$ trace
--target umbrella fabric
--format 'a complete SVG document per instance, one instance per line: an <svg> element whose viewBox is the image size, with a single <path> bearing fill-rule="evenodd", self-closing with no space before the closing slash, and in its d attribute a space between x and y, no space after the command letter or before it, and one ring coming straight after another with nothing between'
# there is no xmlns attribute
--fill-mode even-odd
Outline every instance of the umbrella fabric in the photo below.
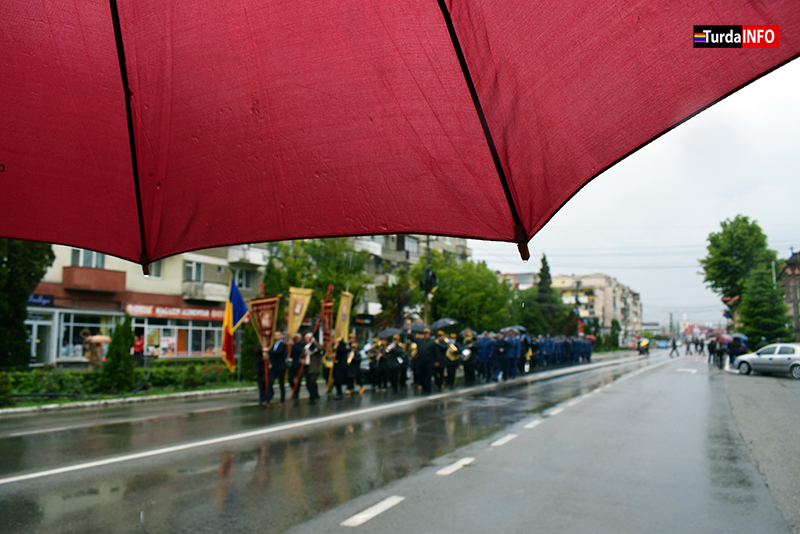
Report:
<svg viewBox="0 0 800 534"><path fill-rule="evenodd" d="M431 330L438 330L450 327L459 323L457 320L450 318L442 318L435 321L431 324Z"/></svg>
<svg viewBox="0 0 800 534"><path fill-rule="evenodd" d="M742 339L746 341L749 340L749 337L744 334L740 333L733 333L731 337L735 339Z"/></svg>
<svg viewBox="0 0 800 534"><path fill-rule="evenodd" d="M800 11L795 0L766 0L757 3L704 0L665 4L654 0L629 3L575 0L498 0L358 2L354 0L191 1L143 0L53 0L45 2L0 2L0 116L4 125L0 130L0 235L88 248L143 263L199 248L295 238L397 233L424 233L526 243L587 181L686 119L800 53ZM693 24L780 25L779 48L693 49ZM396 202L411 195L414 202Z"/></svg>
<svg viewBox="0 0 800 534"><path fill-rule="evenodd" d="M402 333L401 329L395 328L387 328L379 332L378 337L381 338L389 338L395 335L398 335Z"/></svg>
<svg viewBox="0 0 800 534"><path fill-rule="evenodd" d="M412 322L410 325L410 331L413 333L422 333L425 328L430 328L428 324L422 323Z"/></svg>

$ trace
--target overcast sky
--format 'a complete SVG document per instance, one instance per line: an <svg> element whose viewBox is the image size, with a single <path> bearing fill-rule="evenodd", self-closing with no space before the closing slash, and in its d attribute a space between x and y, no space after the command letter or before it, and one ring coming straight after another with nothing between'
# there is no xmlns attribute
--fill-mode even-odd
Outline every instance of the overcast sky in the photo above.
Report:
<svg viewBox="0 0 800 534"><path fill-rule="evenodd" d="M645 321L656 321L667 327L671 311L677 322L685 316L690 322L723 324L720 298L705 287L698 260L705 256L708 234L720 231L720 222L742 214L758 222L779 258L788 258L791 246L800 250L800 60L795 60L715 105L605 172L579 192L530 242L531 260L523 264L514 244L469 240L475 261L485 261L490 268L506 273L539 272L541 255L546 253L552 274L588 274L602 271L641 294Z"/></svg>

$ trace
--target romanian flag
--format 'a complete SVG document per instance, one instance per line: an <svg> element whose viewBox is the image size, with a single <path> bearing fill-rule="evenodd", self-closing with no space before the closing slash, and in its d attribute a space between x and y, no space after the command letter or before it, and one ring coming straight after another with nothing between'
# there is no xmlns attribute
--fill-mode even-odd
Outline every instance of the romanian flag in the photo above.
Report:
<svg viewBox="0 0 800 534"><path fill-rule="evenodd" d="M236 366L233 334L249 314L248 308L237 287L233 277L231 277L228 298L226 304L223 322L222 345L222 357L231 372L235 371Z"/></svg>

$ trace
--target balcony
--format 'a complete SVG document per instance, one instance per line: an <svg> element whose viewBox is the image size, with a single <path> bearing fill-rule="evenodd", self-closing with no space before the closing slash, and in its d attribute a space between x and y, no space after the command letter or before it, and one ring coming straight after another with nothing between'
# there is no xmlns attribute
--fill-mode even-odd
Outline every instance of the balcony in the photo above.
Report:
<svg viewBox="0 0 800 534"><path fill-rule="evenodd" d="M378 256L382 256L383 248L381 243L376 241L356 238L352 240L353 247L355 251L365 251L373 255Z"/></svg>
<svg viewBox="0 0 800 534"><path fill-rule="evenodd" d="M246 264L262 266L266 264L269 258L269 252L264 249L245 245L243 246L232 246L228 248L228 260L229 264Z"/></svg>
<svg viewBox="0 0 800 534"><path fill-rule="evenodd" d="M64 266L62 272L62 284L65 290L71 290L101 292L109 293L122 292L126 291L126 273L123 271L114 271L89 267L69 266Z"/></svg>
<svg viewBox="0 0 800 534"><path fill-rule="evenodd" d="M182 295L185 300L201 300L217 302L226 302L228 295L228 288L227 284L214 283L208 282L183 282L182 291Z"/></svg>

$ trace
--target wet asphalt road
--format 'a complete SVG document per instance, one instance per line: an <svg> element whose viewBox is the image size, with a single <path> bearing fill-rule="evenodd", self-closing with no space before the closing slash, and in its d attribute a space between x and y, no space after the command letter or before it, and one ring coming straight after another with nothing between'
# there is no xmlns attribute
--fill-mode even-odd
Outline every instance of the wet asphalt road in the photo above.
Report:
<svg viewBox="0 0 800 534"><path fill-rule="evenodd" d="M725 396L725 373L709 371L701 360L669 360L656 356L543 381L493 387L422 399L412 395L372 394L339 402L262 411L249 397L232 397L0 419L0 516L7 532L283 532L295 526L298 532L346 530L339 522L398 491L407 500L358 528L375 532L481 531L492 526L503 531L586 532L690 531L701 532L789 532L740 437ZM477 458L473 465L443 478L434 471L466 455ZM488 444L510 432L519 436L498 448ZM74 471L46 473L64 466L80 467ZM677 368L696 366L695 374ZM523 426L541 420L534 429Z"/></svg>

